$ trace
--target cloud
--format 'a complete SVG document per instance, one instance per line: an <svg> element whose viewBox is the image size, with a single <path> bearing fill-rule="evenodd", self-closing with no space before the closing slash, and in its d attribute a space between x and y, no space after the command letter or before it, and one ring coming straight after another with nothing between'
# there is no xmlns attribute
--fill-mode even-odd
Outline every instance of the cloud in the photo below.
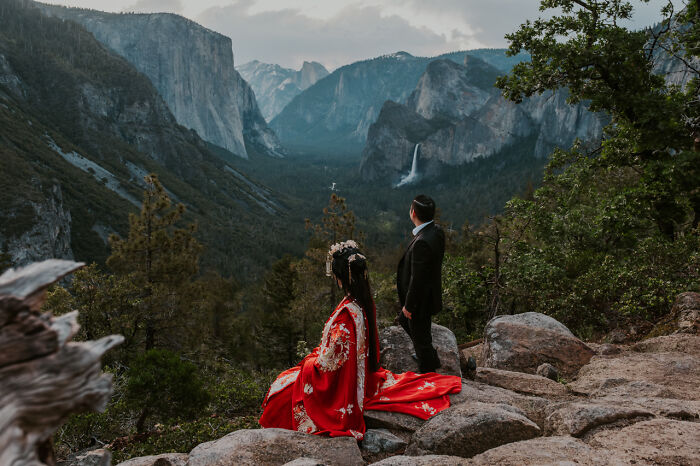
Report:
<svg viewBox="0 0 700 466"><path fill-rule="evenodd" d="M122 11L142 13L155 13L160 12L181 13L183 10L183 5L181 0L138 0L137 2L130 6L124 8Z"/></svg>
<svg viewBox="0 0 700 466"><path fill-rule="evenodd" d="M466 47L478 47L483 45L466 30L454 40L450 32L438 33L427 27L413 25L399 15L385 12L378 6L349 5L327 19L311 18L298 9L287 8L275 11L249 12L254 1L244 0L227 6L210 8L195 19L205 26L232 38L236 64L241 64L254 59L298 69L304 60L317 60L330 69L355 61L402 50L417 55L433 55Z"/></svg>

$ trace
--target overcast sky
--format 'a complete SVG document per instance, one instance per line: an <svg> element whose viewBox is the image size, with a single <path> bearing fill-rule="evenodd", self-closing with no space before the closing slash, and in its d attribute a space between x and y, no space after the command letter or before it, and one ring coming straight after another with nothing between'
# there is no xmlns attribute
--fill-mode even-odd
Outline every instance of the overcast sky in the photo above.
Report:
<svg viewBox="0 0 700 466"><path fill-rule="evenodd" d="M352 62L402 50L415 55L431 56L451 51L487 47L506 47L505 34L513 31L526 19L535 19L538 15L539 0L60 0L42 0L51 3L109 11L170 12L181 14L209 28L231 37L236 65L255 59L298 69L304 60L318 60L330 70ZM642 27L658 22L660 8L668 0L651 0L646 5L640 1L632 1L637 7L632 27ZM684 0L672 0L676 7L682 7Z"/></svg>

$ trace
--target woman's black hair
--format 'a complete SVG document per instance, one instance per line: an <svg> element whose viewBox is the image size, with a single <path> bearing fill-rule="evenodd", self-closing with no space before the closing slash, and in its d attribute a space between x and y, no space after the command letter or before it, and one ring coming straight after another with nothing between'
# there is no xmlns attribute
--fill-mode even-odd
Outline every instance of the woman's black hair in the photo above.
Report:
<svg viewBox="0 0 700 466"><path fill-rule="evenodd" d="M343 290L360 305L366 317L369 332L369 367L373 372L379 370L379 350L376 317L376 310L370 287L366 257L356 247L348 246L339 249L332 254L332 263L331 268L333 275L339 279Z"/></svg>

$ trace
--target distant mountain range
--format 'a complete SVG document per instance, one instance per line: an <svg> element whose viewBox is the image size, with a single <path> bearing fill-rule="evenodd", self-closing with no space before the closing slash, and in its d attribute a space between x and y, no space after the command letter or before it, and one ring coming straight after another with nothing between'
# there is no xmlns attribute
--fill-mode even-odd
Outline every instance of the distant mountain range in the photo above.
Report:
<svg viewBox="0 0 700 466"><path fill-rule="evenodd" d="M107 47L123 57L150 79L179 123L194 130L205 140L242 157L248 157L248 146L253 146L257 151L277 156L282 154L281 146L260 112L253 92L248 84L234 68L231 39L201 26L183 17L172 14L117 14L51 5L38 4L45 13L60 18L75 21L82 25Z"/></svg>
<svg viewBox="0 0 700 466"><path fill-rule="evenodd" d="M317 62L304 62L301 69L297 71L274 64L269 64L254 60L235 68L250 85L254 91L259 106L263 116L268 121L275 117L294 97L329 74L325 67Z"/></svg>
<svg viewBox="0 0 700 466"><path fill-rule="evenodd" d="M461 64L467 54L480 58L502 73L509 71L515 63L527 59L526 55L507 57L504 50L483 49L466 52L457 52L430 58L414 56L405 52L401 52L355 63L341 67L294 98L270 123L284 145L294 148L324 152L360 154L364 145L370 125L376 120L385 101L403 102L411 93L430 62L440 59L447 59Z"/></svg>
<svg viewBox="0 0 700 466"><path fill-rule="evenodd" d="M187 205L186 220L199 222L199 238L207 245L204 264L241 277L260 270L275 246L259 242L260 233L271 230L285 231L283 200L271 190L242 173L213 152L197 133L178 124L168 106L149 79L123 58L102 45L78 23L46 16L31 2L24 0L4 0L0 12L0 135L0 249L7 251L17 265L54 256L101 262L108 253L107 238L110 233L126 234L129 214L139 211L146 174L156 172L174 201Z"/></svg>

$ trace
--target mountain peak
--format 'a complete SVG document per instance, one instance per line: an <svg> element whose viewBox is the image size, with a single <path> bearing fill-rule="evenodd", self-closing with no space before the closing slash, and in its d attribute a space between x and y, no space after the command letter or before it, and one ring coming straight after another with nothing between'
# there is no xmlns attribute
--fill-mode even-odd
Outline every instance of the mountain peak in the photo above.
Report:
<svg viewBox="0 0 700 466"><path fill-rule="evenodd" d="M414 56L407 52L403 51L399 51L388 55L386 56L390 58L400 59L404 59L415 58Z"/></svg>

